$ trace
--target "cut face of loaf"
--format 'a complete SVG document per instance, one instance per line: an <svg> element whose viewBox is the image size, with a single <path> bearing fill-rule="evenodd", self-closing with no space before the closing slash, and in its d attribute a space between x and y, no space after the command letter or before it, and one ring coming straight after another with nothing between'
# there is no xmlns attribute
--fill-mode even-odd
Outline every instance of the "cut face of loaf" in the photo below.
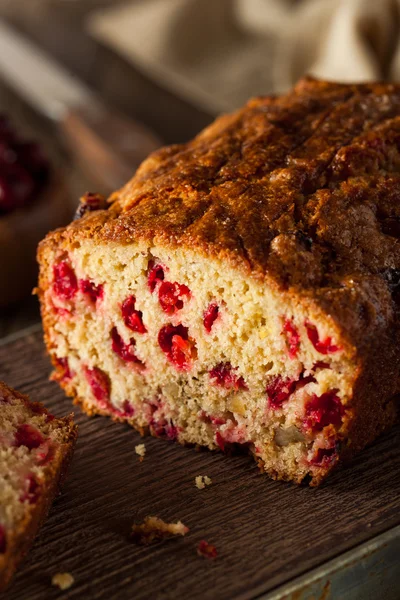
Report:
<svg viewBox="0 0 400 600"><path fill-rule="evenodd" d="M73 394L89 414L102 413L127 421L141 431L148 428L152 434L189 443L223 449L234 442L248 448L271 475L301 481L308 473L316 482L338 461L338 449L351 413L349 406L355 370L336 331L327 320L304 310L289 297L255 281L220 261L201 256L190 250L150 247L144 244L120 245L98 245L86 240L67 254L56 252L48 257L48 276L50 284L43 297L44 307L54 318L48 341L57 375L68 392Z"/></svg>
<svg viewBox="0 0 400 600"><path fill-rule="evenodd" d="M76 428L70 418L56 419L40 404L30 402L27 398L0 382L0 590L4 589L18 564L29 548L39 527L45 516L58 489L60 480L64 474L71 457L76 437Z"/></svg>
<svg viewBox="0 0 400 600"><path fill-rule="evenodd" d="M189 143L158 150L143 163L131 181L106 202L94 194L87 196L74 223L49 235L41 244L39 293L47 346L62 386L87 412L107 414L154 434L215 449L237 444L247 447L272 477L300 481L308 476L315 485L341 460L367 445L396 420L395 398L400 392L399 318L400 260L399 228L400 216L400 86L391 85L344 85L304 79L287 96L252 99L241 111L221 117Z"/></svg>

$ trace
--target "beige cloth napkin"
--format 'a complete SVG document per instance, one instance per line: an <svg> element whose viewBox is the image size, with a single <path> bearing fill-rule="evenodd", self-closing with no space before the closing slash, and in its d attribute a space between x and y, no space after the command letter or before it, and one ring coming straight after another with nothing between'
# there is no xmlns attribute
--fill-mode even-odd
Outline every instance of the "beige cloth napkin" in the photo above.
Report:
<svg viewBox="0 0 400 600"><path fill-rule="evenodd" d="M289 88L303 73L311 73L319 77L344 81L357 81L377 79L400 80L400 0L134 0L91 15L87 26L96 37L122 54L145 73L177 94L209 112L216 113L238 107L250 96L280 92Z"/></svg>

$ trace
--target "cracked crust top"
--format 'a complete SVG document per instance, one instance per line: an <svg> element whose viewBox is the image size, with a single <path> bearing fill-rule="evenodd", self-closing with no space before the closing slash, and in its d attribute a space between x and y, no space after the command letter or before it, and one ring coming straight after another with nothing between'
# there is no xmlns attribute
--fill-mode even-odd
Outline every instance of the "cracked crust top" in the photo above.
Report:
<svg viewBox="0 0 400 600"><path fill-rule="evenodd" d="M267 277L270 282L310 300L331 315L352 342L367 348L378 330L384 330L394 317L393 292L400 280L400 249L398 241L400 234L400 86L379 84L344 85L305 78L286 96L255 98L237 113L221 117L189 143L160 149L149 157L126 186L111 196L109 210L91 213L63 230L53 233L47 244L90 236L99 241L129 243L138 238L152 239L158 243L195 247L206 253L228 258L246 269L255 277Z"/></svg>

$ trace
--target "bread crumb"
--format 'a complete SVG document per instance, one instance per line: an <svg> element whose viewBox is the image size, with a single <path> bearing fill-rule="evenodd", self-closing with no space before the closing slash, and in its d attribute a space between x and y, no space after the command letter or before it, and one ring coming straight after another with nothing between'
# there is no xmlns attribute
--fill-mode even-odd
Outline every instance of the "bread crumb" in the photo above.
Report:
<svg viewBox="0 0 400 600"><path fill-rule="evenodd" d="M143 443L135 446L135 451L137 455L139 455L141 463L143 461L146 451L145 443L144 445Z"/></svg>
<svg viewBox="0 0 400 600"><path fill-rule="evenodd" d="M74 577L69 573L56 573L52 578L52 585L57 586L62 590L64 590L68 589L73 585L74 581Z"/></svg>
<svg viewBox="0 0 400 600"><path fill-rule="evenodd" d="M184 536L190 529L180 521L176 523L167 523L157 517L149 516L145 518L143 523L139 525L135 524L132 527L131 540L140 545L147 545L170 537L179 535Z"/></svg>
<svg viewBox="0 0 400 600"><path fill-rule="evenodd" d="M198 489L203 489L207 486L205 485L210 485L212 482L211 478L207 476L200 476L202 475L195 477L195 484Z"/></svg>

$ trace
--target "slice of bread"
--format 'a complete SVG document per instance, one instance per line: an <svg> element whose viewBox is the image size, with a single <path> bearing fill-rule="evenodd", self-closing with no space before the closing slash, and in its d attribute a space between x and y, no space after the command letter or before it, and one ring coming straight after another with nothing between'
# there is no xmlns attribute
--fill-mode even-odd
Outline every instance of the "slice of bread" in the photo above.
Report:
<svg viewBox="0 0 400 600"><path fill-rule="evenodd" d="M396 145L400 128L400 86L340 85L306 79L285 97L255 99L237 113L222 117L188 144L162 149L147 159L130 182L110 198L108 210L100 202L72 224L49 235L39 248L41 271L39 289L46 342L61 385L90 414L106 414L156 435L214 449L240 443L252 452L262 468L275 478L318 484L339 462L372 441L395 420L395 395L399 393L399 324L396 294L400 278L399 223L399 153Z"/></svg>
<svg viewBox="0 0 400 600"><path fill-rule="evenodd" d="M71 417L56 419L39 403L30 402L28 398L0 381L0 591L4 590L17 566L29 549L39 528L45 517L64 477L73 452L77 431Z"/></svg>

